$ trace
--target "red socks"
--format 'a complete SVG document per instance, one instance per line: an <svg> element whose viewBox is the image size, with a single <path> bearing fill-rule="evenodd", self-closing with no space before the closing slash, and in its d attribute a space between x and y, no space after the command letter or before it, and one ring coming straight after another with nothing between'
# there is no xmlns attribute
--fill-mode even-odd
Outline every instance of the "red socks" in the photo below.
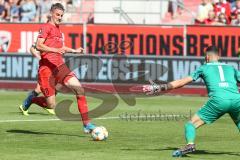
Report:
<svg viewBox="0 0 240 160"><path fill-rule="evenodd" d="M40 97L35 97L32 99L32 103L36 104L43 108L47 108L47 105L46 98L42 96Z"/></svg>
<svg viewBox="0 0 240 160"><path fill-rule="evenodd" d="M84 125L88 124L90 121L89 117L88 116L88 108L86 98L85 96L76 96L78 105L78 109L81 115L82 119Z"/></svg>
<svg viewBox="0 0 240 160"><path fill-rule="evenodd" d="M86 98L85 96L76 96L78 105L78 109L81 115L82 119L84 125L88 124L90 121L89 117L88 116L88 108ZM32 103L36 104L42 107L43 108L47 108L47 105L46 98L42 96L40 97L35 97L32 99Z"/></svg>

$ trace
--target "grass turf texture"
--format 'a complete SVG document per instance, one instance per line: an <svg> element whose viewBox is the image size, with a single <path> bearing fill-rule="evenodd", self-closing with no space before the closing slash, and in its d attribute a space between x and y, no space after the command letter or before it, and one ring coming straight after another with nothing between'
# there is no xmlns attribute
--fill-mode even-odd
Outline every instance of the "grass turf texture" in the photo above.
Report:
<svg viewBox="0 0 240 160"><path fill-rule="evenodd" d="M27 92L16 92L0 91L1 100L0 125L0 160L17 160L21 159L34 160L65 160L72 159L91 160L95 159L106 160L151 160L162 159L160 160L177 159L171 157L172 152L175 148L185 145L183 125L186 122L191 110L192 114L208 99L204 97L161 96L148 98L138 98L135 106L129 106L120 100L117 108L103 117L122 117L122 119L104 119L92 120L95 124L105 126L109 132L109 138L107 141L97 142L93 141L89 135L83 134L82 129L82 125L80 122L52 121L41 121L41 120L52 119L57 117L49 115L42 109L33 105L30 107L30 116L26 117L21 115L18 110L18 106L26 96ZM202 127L197 132L197 147L198 151L194 154L191 154L183 159L205 160L212 159L225 160L240 159L240 155L239 151L240 145L240 140L238 131L232 121L228 116L224 116L214 124ZM156 120L143 118L145 114L149 115L155 113L159 114L160 111L162 115L169 114L184 115L181 119L164 118ZM100 104L100 100L93 98L87 97L91 109ZM56 100L70 99L75 100L69 95L58 95ZM76 102L71 107L72 112L77 113ZM130 119L130 114L132 118L140 113L141 118ZM21 120L40 120L37 122L27 122ZM19 122L13 122L7 120L20 120Z"/></svg>

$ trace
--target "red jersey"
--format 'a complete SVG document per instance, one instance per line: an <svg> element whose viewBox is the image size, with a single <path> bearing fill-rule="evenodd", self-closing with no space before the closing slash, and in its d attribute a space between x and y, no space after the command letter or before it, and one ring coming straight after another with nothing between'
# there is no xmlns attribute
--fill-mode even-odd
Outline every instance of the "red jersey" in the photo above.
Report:
<svg viewBox="0 0 240 160"><path fill-rule="evenodd" d="M45 23L40 29L39 33L38 38L43 38L45 39L44 44L49 47L58 48L64 47L63 46L63 35L60 30L59 27L60 26L54 26L54 25L50 23ZM58 53L48 52L42 52L41 55L40 66L47 66L51 69L58 67L64 63L63 57L62 55Z"/></svg>
<svg viewBox="0 0 240 160"><path fill-rule="evenodd" d="M209 19L210 18L206 19L203 21L205 25L206 24L213 24L211 23L215 22L215 20Z"/></svg>
<svg viewBox="0 0 240 160"><path fill-rule="evenodd" d="M238 13L240 13L240 8L236 8L236 7L232 9L232 14L236 16L237 16Z"/></svg>
<svg viewBox="0 0 240 160"><path fill-rule="evenodd" d="M231 13L231 8L229 3L227 2L223 2L225 3L216 3L214 6L214 10L217 16L221 13L225 13L228 19L230 17Z"/></svg>

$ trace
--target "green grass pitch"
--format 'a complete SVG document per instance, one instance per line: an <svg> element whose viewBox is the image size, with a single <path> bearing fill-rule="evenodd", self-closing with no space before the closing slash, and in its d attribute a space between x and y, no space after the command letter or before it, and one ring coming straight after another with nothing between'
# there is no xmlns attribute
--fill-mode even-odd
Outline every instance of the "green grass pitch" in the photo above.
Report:
<svg viewBox="0 0 240 160"><path fill-rule="evenodd" d="M106 119L94 119L93 122L98 125L103 125L109 130L109 137L106 141L98 142L92 141L91 137L82 132L82 123L74 121L70 122L66 121L52 120L58 117L47 114L42 108L32 105L30 109L30 116L25 117L20 114L17 107L21 102L28 92L18 92L0 91L1 102L0 103L1 108L0 115L0 160L67 160L71 159L86 160L160 160L167 160L178 159L171 157L172 151L177 148L185 144L183 127L189 116L195 112L208 99L204 97L161 96L148 98L138 98L136 106L129 106L120 99L118 107L102 117L111 117ZM200 128L197 132L197 138L196 142L198 151L194 154L181 158L186 160L190 159L197 160L225 160L240 159L240 141L239 132L227 114L213 124ZM102 101L88 96L89 107L93 108L99 105ZM75 100L69 95L58 95L56 100L70 99ZM154 114L160 115L160 111L165 117L159 119L149 118L150 114ZM76 102L71 107L72 112L77 113ZM173 119L170 115L182 115L182 117ZM134 117L140 114L140 118Z"/></svg>

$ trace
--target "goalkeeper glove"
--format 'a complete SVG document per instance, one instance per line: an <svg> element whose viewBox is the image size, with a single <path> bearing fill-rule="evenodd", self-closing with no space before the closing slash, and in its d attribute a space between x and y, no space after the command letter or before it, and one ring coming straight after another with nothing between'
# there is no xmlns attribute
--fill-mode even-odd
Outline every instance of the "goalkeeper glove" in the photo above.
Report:
<svg viewBox="0 0 240 160"><path fill-rule="evenodd" d="M159 85L155 83L151 80L149 80L150 84L151 85L144 85L143 88L143 92L147 94L147 95L151 95L159 93L159 92L168 90L168 84L161 84Z"/></svg>

